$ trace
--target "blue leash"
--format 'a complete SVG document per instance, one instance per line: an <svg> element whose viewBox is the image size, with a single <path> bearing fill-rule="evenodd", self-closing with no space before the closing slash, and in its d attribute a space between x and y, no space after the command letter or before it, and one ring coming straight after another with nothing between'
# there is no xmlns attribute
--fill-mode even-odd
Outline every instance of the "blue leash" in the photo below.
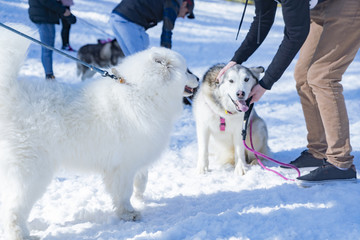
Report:
<svg viewBox="0 0 360 240"><path fill-rule="evenodd" d="M45 44L40 41L29 36L23 33L0 22L0 26L19 35L32 41L46 48L56 52L81 64L89 68L90 70L95 71L101 74L101 76L105 77L109 77L116 80L119 79L114 75L108 73L108 72L89 64L81 60L63 52L55 48Z"/></svg>

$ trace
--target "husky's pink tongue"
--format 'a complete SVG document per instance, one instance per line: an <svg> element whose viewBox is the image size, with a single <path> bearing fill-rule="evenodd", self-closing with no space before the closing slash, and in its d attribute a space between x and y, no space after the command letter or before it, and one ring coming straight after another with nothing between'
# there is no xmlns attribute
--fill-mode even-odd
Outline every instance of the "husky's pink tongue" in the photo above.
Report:
<svg viewBox="0 0 360 240"><path fill-rule="evenodd" d="M237 107L236 105L236 107L238 111L246 112L249 108L246 104L245 100L236 100Z"/></svg>

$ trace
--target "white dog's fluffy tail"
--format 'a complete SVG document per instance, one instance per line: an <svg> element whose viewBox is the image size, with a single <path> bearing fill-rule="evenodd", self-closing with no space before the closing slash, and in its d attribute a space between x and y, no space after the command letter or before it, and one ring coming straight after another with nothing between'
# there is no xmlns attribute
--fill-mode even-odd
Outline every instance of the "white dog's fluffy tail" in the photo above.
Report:
<svg viewBox="0 0 360 240"><path fill-rule="evenodd" d="M6 94L6 91L14 84L17 79L17 76L21 66L26 56L27 50L31 41L7 29L0 27L0 90L0 94ZM6 25L28 35L33 35L34 31L27 27L23 25L15 24L4 24Z"/></svg>

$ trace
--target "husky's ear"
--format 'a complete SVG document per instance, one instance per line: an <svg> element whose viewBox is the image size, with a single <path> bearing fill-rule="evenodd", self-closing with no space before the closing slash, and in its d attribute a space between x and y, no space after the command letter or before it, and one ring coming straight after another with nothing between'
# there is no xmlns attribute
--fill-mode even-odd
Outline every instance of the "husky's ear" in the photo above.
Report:
<svg viewBox="0 0 360 240"><path fill-rule="evenodd" d="M103 47L100 52L100 57L103 59L109 59L110 61L111 55L111 43L109 42L110 43L106 43Z"/></svg>
<svg viewBox="0 0 360 240"><path fill-rule="evenodd" d="M265 71L264 67L260 66L256 67L253 67L249 68L252 73L258 78L261 76L259 75Z"/></svg>
<svg viewBox="0 0 360 240"><path fill-rule="evenodd" d="M218 79L218 74L217 74L213 77L215 77L215 85L221 85L219 84L223 83L224 79L224 75L226 74L222 74Z"/></svg>
<svg viewBox="0 0 360 240"><path fill-rule="evenodd" d="M251 67L250 70L254 73L259 74L264 72L265 71L264 67L260 66L256 67Z"/></svg>

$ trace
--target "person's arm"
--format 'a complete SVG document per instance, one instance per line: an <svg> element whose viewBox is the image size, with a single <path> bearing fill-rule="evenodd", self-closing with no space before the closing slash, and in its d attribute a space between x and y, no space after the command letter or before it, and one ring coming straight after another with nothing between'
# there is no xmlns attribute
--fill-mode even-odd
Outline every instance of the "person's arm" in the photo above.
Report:
<svg viewBox="0 0 360 240"><path fill-rule="evenodd" d="M280 46L279 47L277 52L269 66L266 71L264 77L260 80L259 84L265 89L270 90L274 83L279 79L290 64L296 55L306 39L309 32L310 26L310 16L309 3L308 1L290 0L282 0L282 7L283 17L285 25L284 33L284 37Z"/></svg>
<svg viewBox="0 0 360 240"><path fill-rule="evenodd" d="M180 7L179 2L175 0L165 0L164 7L163 25L162 29L161 40L161 46L168 48L172 48L172 40L171 42L172 35L172 31L174 28L175 23Z"/></svg>
<svg viewBox="0 0 360 240"><path fill-rule="evenodd" d="M256 50L261 44L264 40L268 34L273 24L277 7L277 3L272 0L255 0L255 16L248 32L245 38L240 46L235 53L231 61L241 64L247 60Z"/></svg>
<svg viewBox="0 0 360 240"><path fill-rule="evenodd" d="M307 1L287 0L282 1L283 15L285 25L284 38L277 52L265 73L264 77L259 82L259 84L255 85L248 97L252 97L251 103L258 102L266 91L271 89L272 85L278 80L294 58L304 42L308 34L310 25L310 18L309 5Z"/></svg>
<svg viewBox="0 0 360 240"><path fill-rule="evenodd" d="M277 2L270 0L255 0L255 16L248 32L245 38L240 46L235 53L231 60L218 74L217 79L220 80L220 77L231 67L237 63L241 64L247 60L256 50L261 44L264 40L268 34L273 24L277 7Z"/></svg>

